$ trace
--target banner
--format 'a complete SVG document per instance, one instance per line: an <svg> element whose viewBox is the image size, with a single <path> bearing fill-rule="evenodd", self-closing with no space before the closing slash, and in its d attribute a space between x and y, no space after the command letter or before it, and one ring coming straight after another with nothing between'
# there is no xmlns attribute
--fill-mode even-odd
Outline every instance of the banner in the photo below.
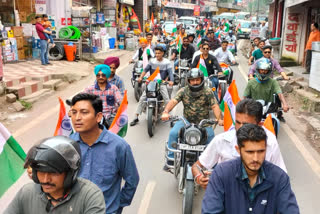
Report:
<svg viewBox="0 0 320 214"><path fill-rule="evenodd" d="M201 6L197 5L195 6L194 7L194 15L196 16L200 16L200 7Z"/></svg>

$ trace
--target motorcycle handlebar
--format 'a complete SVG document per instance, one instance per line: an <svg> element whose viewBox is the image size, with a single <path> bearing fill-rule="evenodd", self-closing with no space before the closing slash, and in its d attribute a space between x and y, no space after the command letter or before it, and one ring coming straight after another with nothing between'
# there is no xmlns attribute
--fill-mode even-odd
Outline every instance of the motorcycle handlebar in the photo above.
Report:
<svg viewBox="0 0 320 214"><path fill-rule="evenodd" d="M204 119L200 121L199 126L202 127L207 124L212 125L218 124L218 121L216 120L206 119ZM176 122L174 121L182 120L186 126L188 124L187 120L183 117L177 116L170 116L169 121Z"/></svg>

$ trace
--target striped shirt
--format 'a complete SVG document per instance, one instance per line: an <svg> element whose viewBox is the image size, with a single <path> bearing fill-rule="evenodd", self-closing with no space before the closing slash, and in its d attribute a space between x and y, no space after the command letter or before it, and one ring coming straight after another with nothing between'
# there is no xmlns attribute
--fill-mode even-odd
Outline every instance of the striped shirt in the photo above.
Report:
<svg viewBox="0 0 320 214"><path fill-rule="evenodd" d="M168 77L169 82L170 81L174 81L173 73L172 68L171 62L167 59L165 58L164 57L162 61L158 61L156 58L152 58L149 62L145 69L144 68L144 72L149 72L151 76L152 74L156 69L158 66L160 70L160 75L162 80L164 80Z"/></svg>
<svg viewBox="0 0 320 214"><path fill-rule="evenodd" d="M114 85L108 82L106 88L103 90L101 90L97 82L95 80L95 84L88 87L83 91L86 93L93 94L99 96L101 99L103 103L103 114L106 118L110 118L111 113L116 114L117 110L121 103L123 97L122 96L119 89Z"/></svg>
<svg viewBox="0 0 320 214"><path fill-rule="evenodd" d="M116 86L117 86L117 87L120 91L122 96L124 96L125 87L123 81L118 75L114 75L114 77L110 80L108 80L108 82Z"/></svg>

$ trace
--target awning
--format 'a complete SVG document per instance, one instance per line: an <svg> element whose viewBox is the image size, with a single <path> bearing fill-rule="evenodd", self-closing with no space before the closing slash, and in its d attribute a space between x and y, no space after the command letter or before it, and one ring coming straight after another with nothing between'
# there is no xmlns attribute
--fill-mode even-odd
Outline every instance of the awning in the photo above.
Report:
<svg viewBox="0 0 320 214"><path fill-rule="evenodd" d="M308 1L310 0L288 0L285 2L285 6L287 7L291 7Z"/></svg>
<svg viewBox="0 0 320 214"><path fill-rule="evenodd" d="M134 6L134 0L119 0L119 3L125 4L129 5Z"/></svg>

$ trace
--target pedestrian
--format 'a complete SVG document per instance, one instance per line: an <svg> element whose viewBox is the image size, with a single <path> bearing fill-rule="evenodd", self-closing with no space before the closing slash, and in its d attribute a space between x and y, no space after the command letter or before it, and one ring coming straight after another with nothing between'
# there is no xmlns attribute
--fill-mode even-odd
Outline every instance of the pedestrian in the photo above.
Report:
<svg viewBox="0 0 320 214"><path fill-rule="evenodd" d="M62 214L69 213L86 214L90 213L101 214L105 214L105 204L102 192L97 186L88 180L77 177L81 163L81 156L79 144L64 136L55 136L41 141L32 151L32 155L29 156L32 169L32 179L35 183L29 183L23 186L19 191L4 213L8 214L31 213L53 213Z"/></svg>
<svg viewBox="0 0 320 214"><path fill-rule="evenodd" d="M119 57L109 57L104 60L104 64L108 65L110 67L111 73L109 79L108 77L108 81L109 83L114 85L120 90L122 97L124 96L125 86L123 80L116 74L116 70L119 68L120 64L120 62Z"/></svg>
<svg viewBox="0 0 320 214"><path fill-rule="evenodd" d="M40 16L37 16L35 17L36 21L36 30L38 35L40 39L40 52L41 64L45 66L48 65L50 65L48 55L48 48L49 50L48 40L44 34L44 33L51 34L51 31L45 30L41 23L41 21L42 21Z"/></svg>
<svg viewBox="0 0 320 214"><path fill-rule="evenodd" d="M305 74L309 74L310 72L311 64L312 52L311 47L312 49L312 42L319 41L320 41L320 33L318 23L314 23L312 24L311 25L311 31L306 45L305 52L305 64L306 70L303 72L301 73Z"/></svg>
<svg viewBox="0 0 320 214"><path fill-rule="evenodd" d="M279 167L265 160L267 145L267 136L263 128L254 124L244 124L237 132L237 142L236 149L240 157L217 165L213 170L202 203L202 214L224 213L227 214L252 213L263 213L274 214L276 213L299 214L299 208L294 194L291 188L289 176Z"/></svg>
<svg viewBox="0 0 320 214"><path fill-rule="evenodd" d="M84 92L96 95L100 97L103 103L103 114L104 118L107 122L108 125L111 125L113 119L117 112L122 100L123 96L122 96L120 91L116 85L111 84L108 80L110 78L111 74L111 70L109 66L104 64L101 64L94 67L94 73L96 77L96 79L93 85L91 85L84 89Z"/></svg>
<svg viewBox="0 0 320 214"><path fill-rule="evenodd" d="M245 124L249 123L259 125L261 124L263 109L263 107L260 102L258 102L252 99L243 99L237 103L236 107L235 122L235 127L226 132L224 132L216 136L209 144L206 148L204 152L200 155L199 160L193 165L192 170L195 182L199 184L204 189L207 187L209 179L210 171L217 164L239 157L239 155L236 151L235 147L237 143L236 131ZM278 166L286 172L287 171L279 146L278 142L274 134L265 128L263 127L267 135L267 141L266 160ZM204 169L204 174L201 173L200 168Z"/></svg>
<svg viewBox="0 0 320 214"><path fill-rule="evenodd" d="M72 98L71 105L71 118L73 126L76 132L70 136L74 140L79 144L81 151L81 168L79 173L79 177L87 179L93 182L102 190L105 201L107 214L121 214L124 207L130 205L135 193L139 180L139 176L130 146L123 138L109 131L104 127L99 124L102 118L102 101L98 96L91 94L83 93L79 93ZM122 186L122 180L126 181Z"/></svg>

